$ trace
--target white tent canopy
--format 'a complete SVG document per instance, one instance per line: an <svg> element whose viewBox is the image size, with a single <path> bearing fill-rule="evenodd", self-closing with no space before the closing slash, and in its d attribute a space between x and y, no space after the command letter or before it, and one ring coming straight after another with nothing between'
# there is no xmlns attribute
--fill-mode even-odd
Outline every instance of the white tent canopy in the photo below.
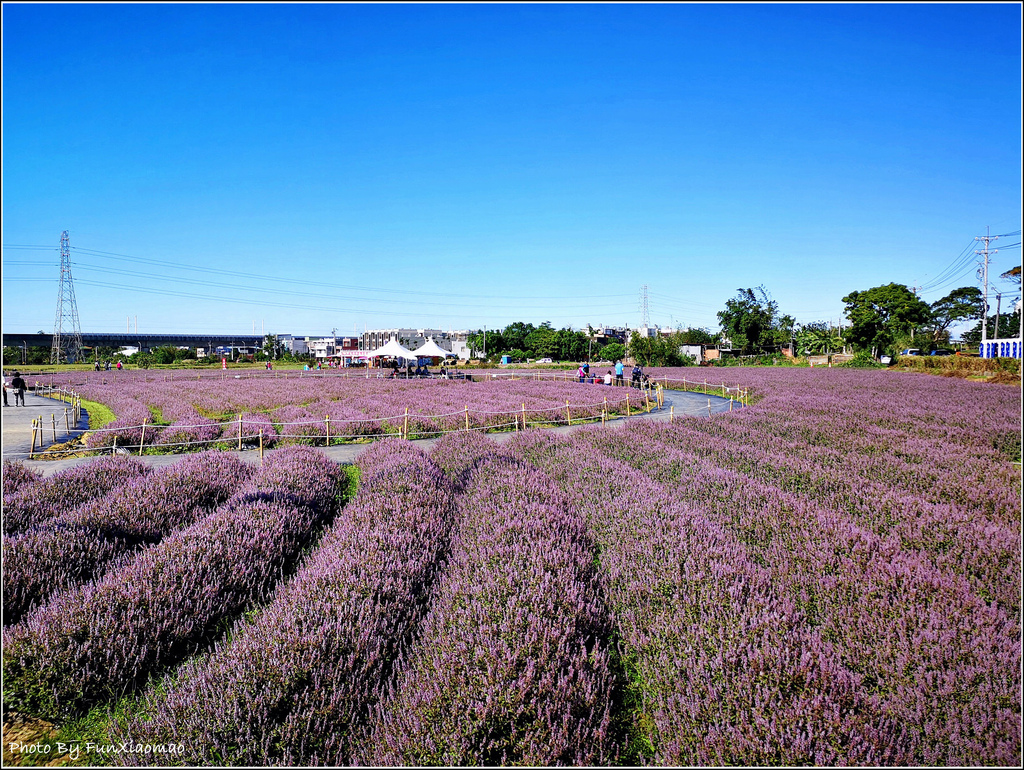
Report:
<svg viewBox="0 0 1024 770"><path fill-rule="evenodd" d="M431 336L422 346L413 351L413 355L420 357L439 357L443 358L457 355L451 351L447 351L439 347Z"/></svg>
<svg viewBox="0 0 1024 770"><path fill-rule="evenodd" d="M402 346L393 337L389 342L373 351L365 354L366 358L387 357L391 357L407 359L411 360L415 358L416 354Z"/></svg>

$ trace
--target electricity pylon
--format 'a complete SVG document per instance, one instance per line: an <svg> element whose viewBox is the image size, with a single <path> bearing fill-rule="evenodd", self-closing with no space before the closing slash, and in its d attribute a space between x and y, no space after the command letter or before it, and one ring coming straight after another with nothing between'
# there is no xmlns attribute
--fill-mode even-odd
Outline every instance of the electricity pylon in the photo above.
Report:
<svg viewBox="0 0 1024 770"><path fill-rule="evenodd" d="M63 362L73 363L81 356L83 345L71 270L70 258L69 231L63 231L60 244L61 268L55 320L51 351L51 365Z"/></svg>

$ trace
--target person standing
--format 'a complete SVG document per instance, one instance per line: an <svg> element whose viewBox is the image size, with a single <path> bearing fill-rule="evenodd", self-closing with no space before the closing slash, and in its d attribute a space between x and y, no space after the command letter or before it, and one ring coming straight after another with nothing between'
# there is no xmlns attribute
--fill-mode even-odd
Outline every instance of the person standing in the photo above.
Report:
<svg viewBox="0 0 1024 770"><path fill-rule="evenodd" d="M19 406L19 400L21 406L25 407L25 392L27 387L25 382L18 371L15 371L11 384L12 389L15 395L15 406Z"/></svg>
<svg viewBox="0 0 1024 770"><path fill-rule="evenodd" d="M8 401L8 390L6 374L2 375L3 385L3 406L5 407L9 406Z"/></svg>
<svg viewBox="0 0 1024 770"><path fill-rule="evenodd" d="M624 368L621 360L617 360L615 364L615 385L620 386L624 385L624 381L623 376Z"/></svg>

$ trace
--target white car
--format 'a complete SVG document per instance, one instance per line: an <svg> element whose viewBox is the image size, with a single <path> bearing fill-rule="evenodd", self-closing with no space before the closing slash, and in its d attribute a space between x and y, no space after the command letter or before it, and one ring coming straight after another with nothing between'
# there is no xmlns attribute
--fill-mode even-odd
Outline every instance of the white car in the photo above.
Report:
<svg viewBox="0 0 1024 770"><path fill-rule="evenodd" d="M537 359L537 363L543 364L547 364L554 363L552 359L548 357Z"/></svg>

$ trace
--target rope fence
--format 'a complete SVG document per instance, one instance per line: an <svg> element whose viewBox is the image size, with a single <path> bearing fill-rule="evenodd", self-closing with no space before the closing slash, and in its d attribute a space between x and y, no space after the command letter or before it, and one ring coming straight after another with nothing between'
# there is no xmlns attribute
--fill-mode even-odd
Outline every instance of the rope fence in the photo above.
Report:
<svg viewBox="0 0 1024 770"><path fill-rule="evenodd" d="M411 414L407 406L403 413L389 416L342 419L325 418L272 423L273 433L265 430L266 422L250 423L249 433L242 415L230 420L192 425L150 423L145 420L141 425L91 429L77 428L82 412L82 396L69 388L36 383L33 389L37 395L69 402L64 417L66 434L73 437L87 434L99 437L94 446L69 448L65 454L142 454L147 449L172 453L176 450L195 450L214 445L230 446L239 450L258 449L261 457L266 445L288 441L327 445L395 437L408 439L433 437L463 431L518 431L533 427L588 424L664 410L666 389L693 391L730 398L730 412L734 400L745 406L750 394L743 388L666 377L648 378L640 387L622 384L630 390L621 398L598 402L527 408L526 403L514 410L471 409L467 404L462 410L438 414ZM170 427L177 433L191 430L220 431L215 438L166 442L158 440L161 432ZM501 372L493 375L512 378L519 374L521 379L579 381L578 376L543 372L531 373ZM35 458L37 444L42 447L46 427L40 418L32 421L32 439L28 459ZM704 415L704 407L691 407L677 411L682 416ZM120 436L139 432L134 440L118 441ZM56 443L56 418L53 414L52 436ZM677 412L672 404L668 419L673 420ZM112 443L103 441L104 434L113 434ZM712 415L712 405L709 397L706 413ZM360 430L359 425L367 423L370 428ZM448 420L448 426L437 422Z"/></svg>
<svg viewBox="0 0 1024 770"><path fill-rule="evenodd" d="M234 374L224 370L209 372L176 371L150 374L147 370L130 370L133 381L139 381L137 373L141 371L148 372L140 379L145 382L201 381L206 380L295 379L389 379L412 380L437 379L482 381L488 379L507 379L511 380L573 382L580 381L577 373L566 371L482 371L454 370L443 376L436 373L425 375L408 375L402 371L394 378L389 370L363 370L359 373L326 369L328 370L241 370ZM647 377L651 387L657 382L670 389L700 391L706 394L718 394L728 397L729 393L747 393L738 386L727 386L724 382L717 384L705 380L699 381L665 376ZM99 384L115 384L124 373L114 370L102 373ZM592 373L585 377L586 384L603 384L603 376ZM40 384L36 380L36 387L60 388L51 372L49 383ZM613 378L611 386L632 387L632 381L628 379L618 382ZM86 380L76 383L72 383L69 372L67 384L93 384Z"/></svg>

